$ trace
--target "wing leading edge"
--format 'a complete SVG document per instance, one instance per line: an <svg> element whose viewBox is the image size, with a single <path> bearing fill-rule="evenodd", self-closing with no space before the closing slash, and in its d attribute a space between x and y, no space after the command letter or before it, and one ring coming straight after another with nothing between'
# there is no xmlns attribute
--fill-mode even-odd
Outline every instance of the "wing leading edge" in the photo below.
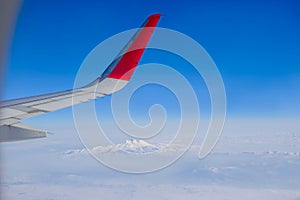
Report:
<svg viewBox="0 0 300 200"><path fill-rule="evenodd" d="M140 60L156 26L160 18L161 14L155 14L148 17L146 21L133 37L121 51L119 54L101 75L95 80L89 84L81 88L48 94L0 102L0 142L23 140L37 138L46 137L47 131L40 130L22 123L19 121L21 120L45 113L50 112L102 97L115 92L123 88L128 82L132 76Z"/></svg>

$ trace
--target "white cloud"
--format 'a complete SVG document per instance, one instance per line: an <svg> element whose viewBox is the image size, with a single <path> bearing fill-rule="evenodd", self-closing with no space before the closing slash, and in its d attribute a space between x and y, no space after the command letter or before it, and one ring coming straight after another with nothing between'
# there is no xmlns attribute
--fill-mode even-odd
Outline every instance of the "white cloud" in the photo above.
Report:
<svg viewBox="0 0 300 200"><path fill-rule="evenodd" d="M70 200L93 199L118 199L131 200L142 199L146 200L161 199L170 199L183 200L187 199L192 200L206 199L215 200L225 199L238 200L242 199L247 200L257 199L288 200L298 200L300 197L300 191L296 190L278 189L279 190L269 189L242 188L226 186L208 185L185 185L159 184L155 185L143 184L119 184L104 184L95 186L87 185L77 186L59 185L18 185L6 188L4 196L5 199L21 199L25 200L38 199L59 199Z"/></svg>
<svg viewBox="0 0 300 200"><path fill-rule="evenodd" d="M106 167L91 157L78 140L74 132L52 135L45 139L6 144L2 144L2 159L1 165L3 172L1 187L4 199L74 199L93 199L97 198L106 199L192 199L240 199L241 195L245 199L284 199L299 200L300 194L299 188L300 184L299 175L300 159L300 130L293 128L289 131L289 126L281 130L275 131L272 125L270 130L252 125L255 129L251 130L250 124L245 128L243 124L238 123L238 130L234 131L232 127L225 129L223 136L210 156L202 160L197 159L199 144L193 146L191 150L171 166L155 173L140 175L135 175L120 173ZM138 140L124 141L114 145L103 147L94 147L93 151L103 153L147 153L163 149L167 144ZM170 145L168 153L180 149L180 145Z"/></svg>

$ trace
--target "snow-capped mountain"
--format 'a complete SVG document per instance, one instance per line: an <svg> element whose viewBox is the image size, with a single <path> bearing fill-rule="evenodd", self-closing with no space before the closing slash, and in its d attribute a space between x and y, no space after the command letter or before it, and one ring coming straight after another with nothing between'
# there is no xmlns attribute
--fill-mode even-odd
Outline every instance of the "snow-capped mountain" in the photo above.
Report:
<svg viewBox="0 0 300 200"><path fill-rule="evenodd" d="M130 153L150 153L155 151L160 150L160 145L154 145L142 140L130 139L132 140L126 140L125 143L115 144L116 145L102 146L98 146L91 149L89 150L92 152L97 154L98 153L113 153L117 152ZM64 153L68 155L79 154L84 154L89 152L85 149L78 149L76 150L70 150Z"/></svg>
<svg viewBox="0 0 300 200"><path fill-rule="evenodd" d="M118 144L114 146L111 146L111 152L115 152L120 151L138 153L147 153L156 151L160 149L159 147L149 143L143 140L140 140L133 139L129 140L125 140L127 141L123 144Z"/></svg>

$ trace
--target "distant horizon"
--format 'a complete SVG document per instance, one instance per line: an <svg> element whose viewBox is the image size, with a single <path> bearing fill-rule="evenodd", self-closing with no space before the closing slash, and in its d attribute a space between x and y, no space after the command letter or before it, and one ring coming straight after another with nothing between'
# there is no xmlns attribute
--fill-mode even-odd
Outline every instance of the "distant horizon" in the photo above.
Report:
<svg viewBox="0 0 300 200"><path fill-rule="evenodd" d="M0 198L29 200L36 199L64 199L68 200L101 198L106 199L187 199L191 200L208 199L245 199L300 200L300 123L300 23L299 2L293 0L281 1L219 1L180 0L172 2L165 0L142 1L138 0L112 1L87 1L25 0L22 5L16 23L3 80L1 100L13 99L72 89L79 69L86 58L97 45L120 32L139 27L150 14L161 13L162 17L158 26L180 32L200 44L208 54L188 48L186 57L177 55L173 52L152 48L146 49L137 69L131 81L120 92L95 100L95 104L87 102L71 107L22 120L26 124L49 132L46 138L0 143L1 157L1 171ZM206 80L214 86L220 86L217 70L209 59L201 67L214 75L208 79L190 64L187 59L190 55L202 61L210 56L218 68L224 84L226 95L226 116L222 131L224 109L223 86L216 90L209 90ZM119 49L111 45L111 51L94 55L99 61L85 73L90 81L101 74ZM138 85L149 77L149 83L131 93L130 86ZM169 37L164 37L169 43L183 47L186 43L175 44ZM169 85L165 87L152 80L168 81ZM217 111L211 121L212 108ZM141 70L150 63L148 72ZM180 94L180 100L170 89ZM180 108L185 105L183 118ZM213 130L207 135L210 124ZM155 64L160 64L160 68L155 68ZM188 81L188 85L179 80ZM211 103L211 95L215 97ZM167 154L162 150L170 150Z"/></svg>

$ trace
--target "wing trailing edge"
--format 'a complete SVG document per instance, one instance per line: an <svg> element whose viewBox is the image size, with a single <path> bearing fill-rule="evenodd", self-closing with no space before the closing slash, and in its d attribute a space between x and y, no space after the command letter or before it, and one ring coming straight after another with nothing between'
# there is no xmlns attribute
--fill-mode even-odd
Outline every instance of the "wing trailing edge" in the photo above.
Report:
<svg viewBox="0 0 300 200"><path fill-rule="evenodd" d="M0 126L0 142L7 142L24 140L40 138L48 136L47 135L47 131L37 129L26 124L20 122L13 125L8 125Z"/></svg>

